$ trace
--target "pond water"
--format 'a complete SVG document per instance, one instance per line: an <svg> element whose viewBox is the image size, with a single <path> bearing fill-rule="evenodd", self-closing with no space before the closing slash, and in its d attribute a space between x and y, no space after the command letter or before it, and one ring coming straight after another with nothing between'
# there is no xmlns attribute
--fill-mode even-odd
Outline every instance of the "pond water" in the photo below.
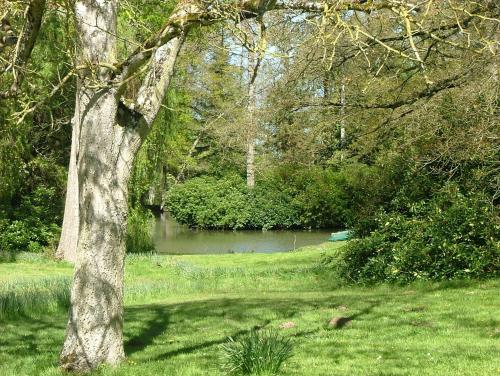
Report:
<svg viewBox="0 0 500 376"><path fill-rule="evenodd" d="M206 254L239 253L249 252L268 253L292 250L303 246L319 244L328 240L331 231L325 230L303 231L299 230L289 231L228 231L196 230L180 225L166 215L156 219L153 238L158 252L165 254Z"/></svg>

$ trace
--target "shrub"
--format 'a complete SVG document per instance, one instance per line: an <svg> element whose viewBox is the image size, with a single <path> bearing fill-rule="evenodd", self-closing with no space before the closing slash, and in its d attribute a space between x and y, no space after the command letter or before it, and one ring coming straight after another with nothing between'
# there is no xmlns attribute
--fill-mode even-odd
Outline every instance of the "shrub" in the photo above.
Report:
<svg viewBox="0 0 500 376"><path fill-rule="evenodd" d="M351 241L335 260L330 260L342 278L349 281L367 283L387 281L409 282L417 279L446 280L457 278L484 278L497 276L500 270L500 225L497 217L491 207L479 195L463 196L456 187L448 185L435 195L430 201L413 204L408 214L393 212L378 214L376 231L364 238Z"/></svg>
<svg viewBox="0 0 500 376"><path fill-rule="evenodd" d="M346 206L347 202L341 191L337 187L335 174L318 168L310 171L300 170L285 174L279 169L259 178L253 191L247 189L244 179L236 175L230 175L219 179L207 176L194 178L171 188L166 197L166 206L174 218L180 223L193 227L223 229L232 229L311 228L341 227L345 221Z"/></svg>
<svg viewBox="0 0 500 376"><path fill-rule="evenodd" d="M246 196L246 190L243 179L237 176L229 176L219 179L212 177L199 177L192 179L181 185L173 187L167 194L166 203L169 211L178 222L192 227L209 228L230 228L234 229L244 227L248 221L250 216L250 212Z"/></svg>
<svg viewBox="0 0 500 376"><path fill-rule="evenodd" d="M276 375L284 362L292 356L292 347L291 340L282 336L274 330L262 331L254 331L241 337L236 340L230 337L226 343L221 346L222 353L221 362L222 368L227 374L234 375Z"/></svg>
<svg viewBox="0 0 500 376"><path fill-rule="evenodd" d="M354 228L357 234L363 236L368 234L377 227L374 220L377 213L380 209L389 209L389 205L392 201L396 193L404 185L405 179L406 167L402 166L400 160L384 160L375 165L367 165L360 163L351 163L346 165L336 175L336 184L341 196L346 202L344 205L344 218L349 227Z"/></svg>
<svg viewBox="0 0 500 376"><path fill-rule="evenodd" d="M19 206L11 213L2 212L4 219L0 218L0 252L15 253L23 251L37 252L41 252L47 247L54 246L59 237L62 207L61 199L56 193L54 188L50 188L43 186L39 186L32 192L22 197Z"/></svg>
<svg viewBox="0 0 500 376"><path fill-rule="evenodd" d="M347 220L347 211L348 205L347 196L340 183L341 178L339 174L331 171L315 168L300 173L295 176L294 186L297 188L297 193L294 198L293 204L299 209L300 217L300 222L304 227L315 228L339 228L344 227Z"/></svg>
<svg viewBox="0 0 500 376"><path fill-rule="evenodd" d="M277 228L291 228L300 227L302 224L300 220L300 210L294 202L294 196L295 192L293 186L287 182L271 177L266 180L259 180L253 191L249 193L248 200L248 204L251 211L250 220L246 228L266 229Z"/></svg>

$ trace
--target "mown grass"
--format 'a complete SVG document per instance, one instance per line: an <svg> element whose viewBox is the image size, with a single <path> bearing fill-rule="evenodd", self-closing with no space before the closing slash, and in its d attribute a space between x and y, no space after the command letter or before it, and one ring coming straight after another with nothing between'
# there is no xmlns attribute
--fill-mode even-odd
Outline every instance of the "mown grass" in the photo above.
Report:
<svg viewBox="0 0 500 376"><path fill-rule="evenodd" d="M500 372L500 302L499 293L500 281L467 281L448 283L423 283L406 286L347 287L339 285L318 263L320 254L335 252L336 244L326 244L294 252L277 254L240 254L205 256L160 256L152 255L128 256L126 267L125 347L128 360L116 369L104 367L96 371L95 375L222 375L220 346L230 337L236 340L257 328L277 330L292 341L295 354L282 366L282 374L287 375L495 375ZM0 375L60 375L57 365L58 353L62 344L67 317L64 305L38 305L33 314L26 305L23 314L0 318ZM71 275L71 266L42 259L20 259L14 263L0 264L0 291L14 291L28 282L46 292L51 280L63 281ZM326 322L334 316L345 316L353 321L341 329L331 329ZM291 329L280 329L281 323L290 321L295 324Z"/></svg>

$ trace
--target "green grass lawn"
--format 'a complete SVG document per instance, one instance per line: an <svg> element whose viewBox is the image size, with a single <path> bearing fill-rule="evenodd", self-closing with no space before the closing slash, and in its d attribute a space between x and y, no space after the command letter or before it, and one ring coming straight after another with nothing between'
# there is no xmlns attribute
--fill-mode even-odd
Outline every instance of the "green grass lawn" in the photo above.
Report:
<svg viewBox="0 0 500 376"><path fill-rule="evenodd" d="M446 283L420 283L407 286L348 287L339 285L318 263L321 253L335 252L337 244L328 243L294 252L275 254L236 254L204 256L128 256L126 268L125 346L128 359L119 368L104 367L96 371L95 375L220 375L220 346L229 336L236 338L256 327L274 328L291 337L294 345L294 355L283 367L283 375L500 375L500 280ZM43 302L50 297L40 299L41 309L33 313L26 312L0 318L0 375L58 375L57 362L64 335L66 312L60 306L48 304L44 309ZM44 289L51 289L46 280L63 281L53 286L68 285L71 274L71 265L34 257L23 257L14 263L0 264L0 299L5 298L6 291L37 291L37 283ZM347 316L353 320L341 329L330 329L325 323L334 316ZM289 329L279 329L280 323L291 321L296 325Z"/></svg>

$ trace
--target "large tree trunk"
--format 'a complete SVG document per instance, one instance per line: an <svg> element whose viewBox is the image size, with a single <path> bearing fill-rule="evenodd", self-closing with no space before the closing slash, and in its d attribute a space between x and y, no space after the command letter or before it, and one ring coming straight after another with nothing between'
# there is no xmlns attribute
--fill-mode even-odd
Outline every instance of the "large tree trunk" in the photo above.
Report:
<svg viewBox="0 0 500 376"><path fill-rule="evenodd" d="M117 122L118 101L114 90L106 89L101 92L89 93L90 102L81 124L80 146L78 164L78 172L80 208L80 230L74 279L71 294L71 307L65 342L61 355L61 366L67 370L85 371L94 368L101 363L118 364L124 357L122 332L123 312L123 280L128 200L128 183L134 156L138 150L141 140L138 133L134 130Z"/></svg>
<svg viewBox="0 0 500 376"><path fill-rule="evenodd" d="M78 145L76 165L78 173L79 225L75 271L71 295L71 303L65 341L60 357L61 367L67 370L85 372L102 363L117 364L124 357L122 331L123 293L123 270L125 247L127 204L127 187L133 156L133 145L140 143L137 132L132 133L127 127L120 126L117 122L119 96L116 89L103 84L109 78L110 70L102 67L102 63L112 64L115 58L117 1L113 0L102 1L96 4L88 0L80 0L75 3L75 13L80 40L78 63L92 65L94 69L86 69L80 72L79 85L74 122L74 133L80 130L79 139L73 140ZM69 176L69 184L76 182Z"/></svg>
<svg viewBox="0 0 500 376"><path fill-rule="evenodd" d="M92 64L92 69L85 70L80 77L74 121L79 127L79 137L76 163L78 174L79 228L74 279L71 291L71 303L65 339L60 356L61 367L67 371L88 372L103 363L116 365L124 358L123 339L123 291L125 248L128 202L128 184L134 159L142 142L147 135L160 107L169 83L176 57L184 38L182 34L157 49L151 59L150 68L139 91L135 106L127 107L120 101L123 87L106 83L112 72L106 67L113 63L115 54L116 16L116 0L102 1L98 4L87 0L82 0L75 3L76 16L81 46L80 63Z"/></svg>

